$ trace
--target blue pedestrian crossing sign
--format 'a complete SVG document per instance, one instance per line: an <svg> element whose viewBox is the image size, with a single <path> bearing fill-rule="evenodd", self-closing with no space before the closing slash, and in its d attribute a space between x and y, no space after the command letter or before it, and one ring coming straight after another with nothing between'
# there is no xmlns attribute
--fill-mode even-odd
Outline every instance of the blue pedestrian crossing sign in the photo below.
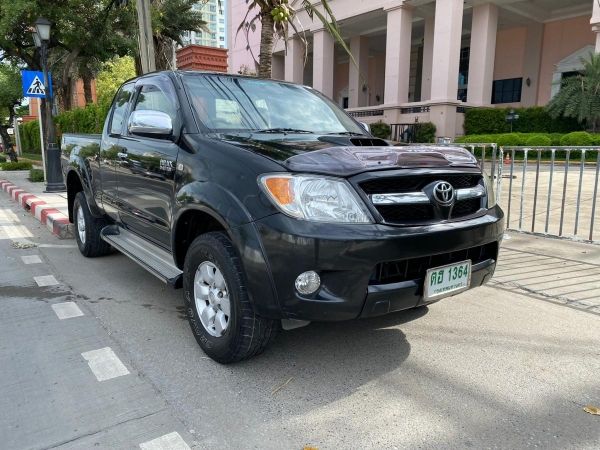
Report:
<svg viewBox="0 0 600 450"><path fill-rule="evenodd" d="M52 84L51 75L48 73L49 85L47 88L44 84L44 77L43 72L37 71L29 71L21 70L23 94L25 97L46 98L47 94L52 95Z"/></svg>

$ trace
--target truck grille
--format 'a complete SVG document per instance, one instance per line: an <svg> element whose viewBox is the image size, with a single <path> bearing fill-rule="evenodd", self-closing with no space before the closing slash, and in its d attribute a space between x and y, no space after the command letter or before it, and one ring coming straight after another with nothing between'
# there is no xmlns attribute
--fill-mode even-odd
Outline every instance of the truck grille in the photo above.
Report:
<svg viewBox="0 0 600 450"><path fill-rule="evenodd" d="M483 177L479 174L427 174L423 175L406 176L372 179L359 183L360 188L368 195L379 194L394 194L419 192L430 183L437 181L448 181L455 189L462 189L475 187L481 184ZM436 217L433 205L426 203L413 203L409 204L396 204L374 205L386 223L398 225L413 225L435 221ZM473 215L482 208L482 198L468 198L455 201L453 208L448 220L464 218Z"/></svg>
<svg viewBox="0 0 600 450"><path fill-rule="evenodd" d="M476 264L488 260L497 258L497 253L498 247L496 242L458 251L436 255L381 263L377 265L371 277L370 284L374 285L394 283L413 280L423 279L428 269L471 259L472 264Z"/></svg>
<svg viewBox="0 0 600 450"><path fill-rule="evenodd" d="M414 192L422 190L425 186L435 181L447 181L456 189L466 188L476 186L480 183L482 176L478 174L448 174L438 175L433 174L429 175L408 176L384 178L370 180L360 183L361 187L367 195L382 193L397 193Z"/></svg>

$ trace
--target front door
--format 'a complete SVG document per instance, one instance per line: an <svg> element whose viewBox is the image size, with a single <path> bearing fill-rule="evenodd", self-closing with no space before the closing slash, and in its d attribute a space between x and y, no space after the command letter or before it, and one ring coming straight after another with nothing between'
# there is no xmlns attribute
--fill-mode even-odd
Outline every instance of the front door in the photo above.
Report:
<svg viewBox="0 0 600 450"><path fill-rule="evenodd" d="M166 249L170 249L171 239L172 208L174 197L176 166L179 146L168 138L161 139L150 137L133 135L127 131L119 140L119 156L118 187L120 219L124 226L134 232L152 240ZM150 84L147 80L138 90L138 94L132 111L147 110L161 111L170 115L175 128L177 122L175 98L174 92L169 92L169 87L158 83Z"/></svg>

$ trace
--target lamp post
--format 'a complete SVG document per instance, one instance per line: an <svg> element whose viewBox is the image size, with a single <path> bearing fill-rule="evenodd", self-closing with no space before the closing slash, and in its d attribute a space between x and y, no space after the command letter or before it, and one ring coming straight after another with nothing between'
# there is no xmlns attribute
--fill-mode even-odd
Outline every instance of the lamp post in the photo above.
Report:
<svg viewBox="0 0 600 450"><path fill-rule="evenodd" d="M52 114L52 106L53 102L52 95L50 88L48 68L48 43L50 39L51 27L51 22L44 18L38 18L35 23L35 31L33 34L35 45L40 49L42 70L44 77L45 98L44 107L44 114L46 129L46 146L45 150L46 156L46 192L61 192L66 190L61 169L60 152L56 137Z"/></svg>

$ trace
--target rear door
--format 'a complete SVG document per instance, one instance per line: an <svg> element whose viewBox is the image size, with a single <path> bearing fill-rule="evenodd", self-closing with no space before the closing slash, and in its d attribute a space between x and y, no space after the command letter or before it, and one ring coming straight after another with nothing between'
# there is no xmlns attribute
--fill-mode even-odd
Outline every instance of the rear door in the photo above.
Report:
<svg viewBox="0 0 600 450"><path fill-rule="evenodd" d="M172 138L161 138L132 135L128 130L119 138L120 162L118 174L119 216L124 226L136 233L151 240L167 249L171 247L170 229L172 221L172 204L174 197L176 165L179 147ZM177 97L171 81L166 78L153 78L139 80L136 86L136 95L131 111L148 110L164 112L171 117L176 135L179 126Z"/></svg>
<svg viewBox="0 0 600 450"><path fill-rule="evenodd" d="M100 177L102 186L101 193L101 197L102 205L106 213L116 220L118 208L117 175L121 162L119 155L123 152L119 145L119 139L125 130L125 122L131 98L134 92L134 83L130 83L123 85L116 95L108 117L106 128L102 136L102 140L100 148Z"/></svg>

